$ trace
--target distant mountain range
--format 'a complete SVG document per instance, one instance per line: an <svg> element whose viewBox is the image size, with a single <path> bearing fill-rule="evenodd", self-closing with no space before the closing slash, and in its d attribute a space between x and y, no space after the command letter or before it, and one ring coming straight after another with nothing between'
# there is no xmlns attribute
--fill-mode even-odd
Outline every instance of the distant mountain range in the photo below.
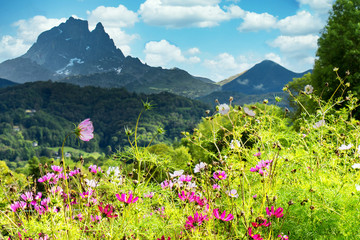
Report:
<svg viewBox="0 0 360 240"><path fill-rule="evenodd" d="M191 75L187 72L178 68L166 69L159 67L152 67L142 63L139 59L129 56L125 57L121 50L116 47L113 41L105 31L102 24L98 23L93 31L89 32L88 22L70 17L66 22L40 34L37 40L25 54L17 58L6 61L0 64L0 77L19 83L50 80L75 84L81 86L94 86L106 88L113 88L124 87L130 91L148 93L168 92L192 98L207 99L212 96L239 93L236 95L259 95L277 92L281 92L282 87L294 78L300 77L309 71L302 73L295 73L270 60L266 60L245 71L218 83L214 82L210 79Z"/></svg>
<svg viewBox="0 0 360 240"><path fill-rule="evenodd" d="M273 92L281 92L283 87L290 81L294 78L298 78L302 77L305 73L311 72L311 70L301 73L296 73L291 71L272 61L268 60L265 60L260 63L256 64L255 66L241 74L240 74L224 84L221 88L221 91L229 91L242 93L247 94L261 94Z"/></svg>
<svg viewBox="0 0 360 240"><path fill-rule="evenodd" d="M6 79L4 79L0 78L0 88L2 88L10 86L17 85L17 83L15 83Z"/></svg>
<svg viewBox="0 0 360 240"><path fill-rule="evenodd" d="M210 81L205 81L191 75L185 71L175 68L171 70L153 67L144 64L137 58L129 57L125 57L120 49L117 49L113 41L105 31L102 24L98 23L93 31L89 32L88 22L70 17L66 22L40 34L37 40L25 54L17 58L0 63L0 77L19 83L38 81L53 80L76 84L82 86L96 86L108 88L117 87L124 87L132 91L148 93L154 93L166 91L192 98L202 96L219 89L218 85Z"/></svg>

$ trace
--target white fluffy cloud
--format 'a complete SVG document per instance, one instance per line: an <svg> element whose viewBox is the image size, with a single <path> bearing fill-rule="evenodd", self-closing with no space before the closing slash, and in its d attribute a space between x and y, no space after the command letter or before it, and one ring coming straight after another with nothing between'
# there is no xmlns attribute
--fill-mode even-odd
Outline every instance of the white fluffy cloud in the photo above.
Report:
<svg viewBox="0 0 360 240"><path fill-rule="evenodd" d="M253 66L253 61L247 57L243 56L240 56L237 58L228 53L221 53L214 59L207 59L205 60L203 65L208 69L208 77L214 81L218 81L223 80L229 77L242 72L248 69Z"/></svg>
<svg viewBox="0 0 360 240"><path fill-rule="evenodd" d="M199 54L200 52L200 50L198 48L194 47L195 48L191 48L187 50L187 53L191 55Z"/></svg>
<svg viewBox="0 0 360 240"><path fill-rule="evenodd" d="M220 22L228 20L235 17L238 13L240 8L230 7L225 11L218 5L219 0L194 0L196 1L188 0L146 0L140 7L138 12L145 23L152 25L166 26L171 28L194 27L211 27L219 25Z"/></svg>
<svg viewBox="0 0 360 240"><path fill-rule="evenodd" d="M61 23L66 21L66 18L57 19L51 18L47 18L43 16L36 16L26 20L22 19L14 23L13 26L17 28L17 32L16 36L12 36L6 35L1 38L0 43L0 62L12 58L18 57L26 52L36 40L39 34L44 31L48 30L55 26L59 25Z"/></svg>
<svg viewBox="0 0 360 240"><path fill-rule="evenodd" d="M23 19L18 21L13 24L17 29L17 38L21 38L24 42L31 43L35 42L39 34L45 31L50 29L55 26L59 25L61 23L66 21L66 19L65 18L57 19L51 18L47 18L43 16L35 16L35 17L25 20Z"/></svg>
<svg viewBox="0 0 360 240"><path fill-rule="evenodd" d="M259 14L254 12L246 12L243 18L244 21L238 28L239 31L255 31L273 28L275 27L277 19L273 16L267 13L263 13Z"/></svg>
<svg viewBox="0 0 360 240"><path fill-rule="evenodd" d="M127 34L122 28L128 27L132 27L135 23L139 21L138 14L128 9L122 5L117 6L119 7L110 7L98 6L95 10L87 12L88 16L88 20L90 28L94 28L98 22L102 23L106 31L113 40L116 46L121 49L124 55L130 55L131 49L130 44L133 40L138 38L138 35L134 34Z"/></svg>
<svg viewBox="0 0 360 240"><path fill-rule="evenodd" d="M150 65L155 66L167 66L172 62L184 62L186 59L182 53L181 49L165 40L158 41L160 42L152 41L148 42L145 46L145 48L144 52L146 56L145 57L145 62Z"/></svg>
<svg viewBox="0 0 360 240"><path fill-rule="evenodd" d="M284 36L282 35L276 38L275 40L270 43L270 46L277 48L279 48L281 52L286 53L290 53L294 55L298 55L307 50L315 50L317 47L317 41L319 37L319 36L311 34L307 34L309 35L295 36Z"/></svg>
<svg viewBox="0 0 360 240"><path fill-rule="evenodd" d="M125 6L121 5L117 6L119 7L108 7L100 6L95 9L95 10L87 12L88 16L89 25L91 26L95 26L98 22L100 22L105 26L109 28L117 28L130 27L134 26L135 23L138 22L138 14L132 11L127 9Z"/></svg>
<svg viewBox="0 0 360 240"><path fill-rule="evenodd" d="M5 60L17 57L23 54L28 50L30 46L29 44L25 44L23 40L21 39L15 38L11 36L7 35L3 36L0 42L0 62L4 61Z"/></svg>
<svg viewBox="0 0 360 240"><path fill-rule="evenodd" d="M334 0L297 0L300 4L304 5L308 5L314 10L320 13L326 13L332 8L332 4L336 1Z"/></svg>
<svg viewBox="0 0 360 240"><path fill-rule="evenodd" d="M304 35L312 33L317 33L323 28L324 24L321 20L320 18L314 16L308 12L306 11L301 11L296 14L297 15L287 17L281 20L277 23L277 26L283 34L288 35Z"/></svg>

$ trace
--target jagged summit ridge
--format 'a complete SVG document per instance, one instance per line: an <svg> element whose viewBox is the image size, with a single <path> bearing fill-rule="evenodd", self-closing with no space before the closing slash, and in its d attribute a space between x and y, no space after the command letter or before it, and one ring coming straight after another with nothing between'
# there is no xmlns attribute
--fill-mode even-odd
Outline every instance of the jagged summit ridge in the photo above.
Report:
<svg viewBox="0 0 360 240"><path fill-rule="evenodd" d="M98 23L95 29L90 32L88 26L88 22L83 20L77 19L70 17L66 22L40 34L35 44L30 48L26 54L21 57L28 58L40 65L51 71L53 71L60 75L79 74L84 74L84 69L88 73L94 73L100 70L109 70L109 66L104 66L99 62L106 58L113 58L113 61L121 62L124 58L124 56L120 49L117 49L113 41L105 31L101 23ZM82 66L75 67L81 64L87 64L86 68ZM114 68L119 66L110 66Z"/></svg>
<svg viewBox="0 0 360 240"><path fill-rule="evenodd" d="M102 24L98 23L93 31L90 31L87 21L70 17L66 22L40 34L37 40L25 54L15 59L6 61L0 64L0 76L21 83L31 81L46 80L50 79L57 80L68 76L77 75L84 75L115 70L120 69L125 58L121 50L115 47L114 42L106 32ZM19 74L19 63L23 63L23 67Z"/></svg>

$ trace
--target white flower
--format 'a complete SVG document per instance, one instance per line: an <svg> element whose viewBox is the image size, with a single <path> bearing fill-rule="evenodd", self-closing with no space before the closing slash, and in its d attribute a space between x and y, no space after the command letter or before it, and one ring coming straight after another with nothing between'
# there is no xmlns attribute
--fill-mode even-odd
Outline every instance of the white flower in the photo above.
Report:
<svg viewBox="0 0 360 240"><path fill-rule="evenodd" d="M233 189L230 191L225 192L231 197L237 198L239 196L237 192L237 190Z"/></svg>
<svg viewBox="0 0 360 240"><path fill-rule="evenodd" d="M310 85L306 85L304 88L304 93L307 94L311 94L312 93L314 88L312 88L314 87Z"/></svg>
<svg viewBox="0 0 360 240"><path fill-rule="evenodd" d="M227 104L222 104L218 106L219 110L219 113L223 115L227 114L229 112L230 108Z"/></svg>
<svg viewBox="0 0 360 240"><path fill-rule="evenodd" d="M347 150L353 147L353 145L351 144L347 145L343 144L337 149L340 150Z"/></svg>
<svg viewBox="0 0 360 240"><path fill-rule="evenodd" d="M90 187L95 188L98 184L98 182L92 179L93 180L85 179L86 184Z"/></svg>
<svg viewBox="0 0 360 240"><path fill-rule="evenodd" d="M359 154L360 156L360 144L357 148L357 154Z"/></svg>
<svg viewBox="0 0 360 240"><path fill-rule="evenodd" d="M244 107L244 112L248 115L252 117L254 117L255 116L255 112L251 110L246 107Z"/></svg>
<svg viewBox="0 0 360 240"><path fill-rule="evenodd" d="M360 185L356 184L355 183L356 190L359 191L360 191Z"/></svg>
<svg viewBox="0 0 360 240"><path fill-rule="evenodd" d="M200 163L195 165L194 172L194 173L198 173L199 172L206 167L206 163L202 162L200 162Z"/></svg>
<svg viewBox="0 0 360 240"><path fill-rule="evenodd" d="M197 186L195 182L194 183L190 182L188 184L188 188L193 189L191 188L196 188Z"/></svg>
<svg viewBox="0 0 360 240"><path fill-rule="evenodd" d="M182 175L184 172L184 170L177 170L179 171L174 171L173 175L172 173L169 173L171 178L177 177Z"/></svg>
<svg viewBox="0 0 360 240"><path fill-rule="evenodd" d="M356 164L352 165L352 168L356 169L360 168L360 163L354 163Z"/></svg>
<svg viewBox="0 0 360 240"><path fill-rule="evenodd" d="M234 140L234 138L230 143L230 147L231 149L235 149L237 146L237 148L241 148L239 147L241 146L239 141L238 140ZM235 145L236 143L236 146Z"/></svg>
<svg viewBox="0 0 360 240"><path fill-rule="evenodd" d="M318 128L324 126L326 124L325 121L326 120L321 120L317 122L313 125L313 128L317 129Z"/></svg>
<svg viewBox="0 0 360 240"><path fill-rule="evenodd" d="M111 176L109 175L116 177L116 178L120 176L120 171L119 167L109 167L106 173L107 173L108 176Z"/></svg>

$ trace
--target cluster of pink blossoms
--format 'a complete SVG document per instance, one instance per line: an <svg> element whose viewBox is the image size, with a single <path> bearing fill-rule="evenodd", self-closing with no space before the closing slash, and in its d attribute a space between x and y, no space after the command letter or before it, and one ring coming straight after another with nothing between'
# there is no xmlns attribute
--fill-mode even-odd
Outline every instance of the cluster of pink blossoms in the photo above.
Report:
<svg viewBox="0 0 360 240"><path fill-rule="evenodd" d="M42 194L43 193L39 192L35 195L31 192L25 192L25 193L21 195L21 197L22 201L17 201L10 205L11 211L15 212L19 209L25 210L26 208L35 210L41 215L49 210L48 204L50 203L50 198L46 198L42 199Z"/></svg>
<svg viewBox="0 0 360 240"><path fill-rule="evenodd" d="M168 188L172 189L172 188L174 185L175 184L179 186L179 187L183 187L185 182L186 184L187 182L187 187L191 188L195 188L196 186L196 184L191 182L191 181L193 177L192 175L184 175L184 170L181 170L177 171L173 172L175 173L170 173L170 176L172 180L166 180L161 183L161 186L163 189Z"/></svg>
<svg viewBox="0 0 360 240"><path fill-rule="evenodd" d="M89 166L89 172L94 173L95 174L99 172L100 174L102 172L101 168L96 165L93 165Z"/></svg>
<svg viewBox="0 0 360 240"><path fill-rule="evenodd" d="M181 200L184 201L188 200L190 204L192 202L196 202L198 205L203 206L208 202L206 198L201 198L201 196L199 196L195 195L195 192L190 192L186 193L185 191L182 191L180 195L180 192L178 195Z"/></svg>
<svg viewBox="0 0 360 240"><path fill-rule="evenodd" d="M270 166L270 165L272 162L272 160L261 160L261 162L260 160L256 166L251 168L250 171L253 172L257 172L261 175L268 175L267 170L269 170Z"/></svg>
<svg viewBox="0 0 360 240"><path fill-rule="evenodd" d="M120 195L118 194L116 194L116 196L118 200L127 204L129 204L137 202L139 198L138 197L134 197L131 191L130 191L128 196L124 193Z"/></svg>
<svg viewBox="0 0 360 240"><path fill-rule="evenodd" d="M268 218L274 217L279 218L283 217L283 208L280 207L275 210L273 205L270 209L267 207L266 206L266 211ZM268 223L267 219L261 219L256 222L253 222L251 223L254 228L264 227L269 227L271 224L270 220ZM252 239L259 240L263 240L263 239L260 234L253 234L253 228L249 226L248 230L248 234ZM283 240L287 240L289 239L288 236L284 235L285 236L279 235L277 236L282 238L280 239Z"/></svg>

